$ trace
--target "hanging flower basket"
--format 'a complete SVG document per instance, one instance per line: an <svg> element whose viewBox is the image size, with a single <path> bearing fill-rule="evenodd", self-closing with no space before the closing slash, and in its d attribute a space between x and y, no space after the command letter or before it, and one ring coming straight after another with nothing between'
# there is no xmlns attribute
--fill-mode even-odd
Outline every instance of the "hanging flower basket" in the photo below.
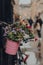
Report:
<svg viewBox="0 0 43 65"><path fill-rule="evenodd" d="M18 51L19 43L20 42L17 42L7 39L5 52L8 54L12 55L16 55L17 51Z"/></svg>
<svg viewBox="0 0 43 65"><path fill-rule="evenodd" d="M20 29L16 27L16 30L12 31L11 31L6 35L7 37L6 48L5 52L8 54L12 55L16 55L17 51L18 51L19 43L23 38L23 33L19 30Z"/></svg>

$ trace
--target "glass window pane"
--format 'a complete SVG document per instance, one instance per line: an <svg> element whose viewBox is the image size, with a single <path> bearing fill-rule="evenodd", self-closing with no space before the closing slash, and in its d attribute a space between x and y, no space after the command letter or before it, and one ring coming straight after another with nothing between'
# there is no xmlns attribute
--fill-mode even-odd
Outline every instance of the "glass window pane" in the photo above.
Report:
<svg viewBox="0 0 43 65"><path fill-rule="evenodd" d="M30 4L31 2L31 0L19 0L19 4Z"/></svg>

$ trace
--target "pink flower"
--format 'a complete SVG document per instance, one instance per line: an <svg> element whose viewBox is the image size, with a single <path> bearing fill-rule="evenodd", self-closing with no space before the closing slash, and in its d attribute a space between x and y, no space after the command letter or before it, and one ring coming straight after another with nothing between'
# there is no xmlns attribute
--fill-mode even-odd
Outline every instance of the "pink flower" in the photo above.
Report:
<svg viewBox="0 0 43 65"><path fill-rule="evenodd" d="M31 29L32 27L27 25L26 28L27 28Z"/></svg>
<svg viewBox="0 0 43 65"><path fill-rule="evenodd" d="M39 39L35 38L35 42L36 41Z"/></svg>

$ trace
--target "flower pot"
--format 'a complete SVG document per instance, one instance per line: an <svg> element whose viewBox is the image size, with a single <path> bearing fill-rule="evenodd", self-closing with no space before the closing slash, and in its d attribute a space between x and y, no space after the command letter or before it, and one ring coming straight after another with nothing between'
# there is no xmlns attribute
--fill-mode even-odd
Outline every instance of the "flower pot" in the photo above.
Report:
<svg viewBox="0 0 43 65"><path fill-rule="evenodd" d="M16 55L17 51L18 51L19 43L20 42L17 42L7 39L6 46L5 53L12 55Z"/></svg>

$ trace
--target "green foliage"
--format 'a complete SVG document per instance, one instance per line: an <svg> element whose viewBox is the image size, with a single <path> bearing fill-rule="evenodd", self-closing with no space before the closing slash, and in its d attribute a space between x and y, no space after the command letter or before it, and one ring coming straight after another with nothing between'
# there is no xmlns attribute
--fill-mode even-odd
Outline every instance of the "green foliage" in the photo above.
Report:
<svg viewBox="0 0 43 65"><path fill-rule="evenodd" d="M16 35L14 32L10 31L7 36L7 38L17 42L21 40L23 40L27 42L27 39L24 39L24 32L23 34L22 30L24 30L25 34L29 35L30 38L34 38L34 36L30 30L29 28L28 28L24 25L20 25L20 23L16 23L12 26L16 29L15 32L16 30ZM19 29L22 29L21 32Z"/></svg>
<svg viewBox="0 0 43 65"><path fill-rule="evenodd" d="M21 40L22 38L23 40L23 33L22 33L18 31L17 32L15 35L14 32L9 32L7 36L7 38L11 39L12 40L17 42Z"/></svg>

